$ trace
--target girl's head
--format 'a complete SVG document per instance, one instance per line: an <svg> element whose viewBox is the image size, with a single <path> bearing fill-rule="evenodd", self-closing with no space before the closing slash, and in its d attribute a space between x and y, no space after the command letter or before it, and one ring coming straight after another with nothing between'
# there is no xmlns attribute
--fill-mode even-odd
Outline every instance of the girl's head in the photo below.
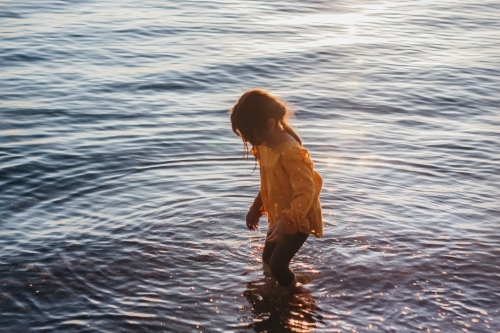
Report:
<svg viewBox="0 0 500 333"><path fill-rule="evenodd" d="M246 149L248 148L247 143L249 143L253 146L259 145L265 142L271 125L275 129L287 132L301 144L299 136L290 128L286 122L286 117L290 115L290 112L283 101L263 90L258 89L254 89L244 93L230 111L230 116L232 128L234 133L242 138Z"/></svg>

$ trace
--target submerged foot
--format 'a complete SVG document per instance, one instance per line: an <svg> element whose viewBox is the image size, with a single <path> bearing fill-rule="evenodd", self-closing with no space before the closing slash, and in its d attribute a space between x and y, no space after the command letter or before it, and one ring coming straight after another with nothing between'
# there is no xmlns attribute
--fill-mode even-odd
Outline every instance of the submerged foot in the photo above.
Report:
<svg viewBox="0 0 500 333"><path fill-rule="evenodd" d="M295 277L296 282L297 282L304 285L311 283L313 279L311 276L303 275L296 274Z"/></svg>
<svg viewBox="0 0 500 333"><path fill-rule="evenodd" d="M249 283L247 286L247 290L253 294L257 296L261 296L267 298L285 297L290 294L288 288L280 286L274 281L261 281Z"/></svg>

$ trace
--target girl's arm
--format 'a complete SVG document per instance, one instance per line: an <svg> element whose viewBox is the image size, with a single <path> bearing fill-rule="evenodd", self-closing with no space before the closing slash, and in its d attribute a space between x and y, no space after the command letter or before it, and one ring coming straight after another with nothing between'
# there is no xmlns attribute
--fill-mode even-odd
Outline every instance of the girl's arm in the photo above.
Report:
<svg viewBox="0 0 500 333"><path fill-rule="evenodd" d="M264 210L261 194L261 192L259 191L253 202L253 203L249 209L258 212L259 212L260 215L264 215L265 213L265 208Z"/></svg>
<svg viewBox="0 0 500 333"><path fill-rule="evenodd" d="M259 221L260 217L265 214L265 211L263 207L261 195L259 190L259 192L255 199L246 216L246 224L248 229L250 230L254 230L257 228Z"/></svg>

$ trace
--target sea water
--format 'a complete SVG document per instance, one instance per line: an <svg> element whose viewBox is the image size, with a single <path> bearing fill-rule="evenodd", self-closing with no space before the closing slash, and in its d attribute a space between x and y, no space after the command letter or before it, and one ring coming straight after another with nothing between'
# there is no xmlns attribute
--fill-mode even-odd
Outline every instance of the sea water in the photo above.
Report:
<svg viewBox="0 0 500 333"><path fill-rule="evenodd" d="M381 1L377 0L313 1L42 1L3 1L0 6L0 325L7 332L367 332L498 332L500 328L500 37L500 6L498 1ZM311 236L290 265L296 272L313 278L312 282L286 294L276 290L273 280L264 276L260 257L267 229L265 217L256 232L245 228L245 215L259 188L259 173L253 160L244 161L242 141L232 133L227 111L247 88L262 87L287 101L296 114L290 121L301 137L325 183L321 195L325 226L322 240Z"/></svg>

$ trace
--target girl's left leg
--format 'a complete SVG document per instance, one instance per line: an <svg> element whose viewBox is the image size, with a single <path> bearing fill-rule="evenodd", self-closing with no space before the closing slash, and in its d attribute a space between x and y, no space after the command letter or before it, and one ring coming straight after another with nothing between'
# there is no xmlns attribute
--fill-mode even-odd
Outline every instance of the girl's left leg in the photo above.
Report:
<svg viewBox="0 0 500 333"><path fill-rule="evenodd" d="M264 247L262 255L262 259L265 264L269 265L270 260L273 253L278 243L278 242L271 243L266 241Z"/></svg>
<svg viewBox="0 0 500 333"><path fill-rule="evenodd" d="M277 243L265 243L263 258L265 263L270 251L270 257L267 263L268 263L273 275L281 286L288 286L295 280L295 276L292 270L290 270L289 265L292 259L310 235L299 232L292 235L285 234Z"/></svg>

